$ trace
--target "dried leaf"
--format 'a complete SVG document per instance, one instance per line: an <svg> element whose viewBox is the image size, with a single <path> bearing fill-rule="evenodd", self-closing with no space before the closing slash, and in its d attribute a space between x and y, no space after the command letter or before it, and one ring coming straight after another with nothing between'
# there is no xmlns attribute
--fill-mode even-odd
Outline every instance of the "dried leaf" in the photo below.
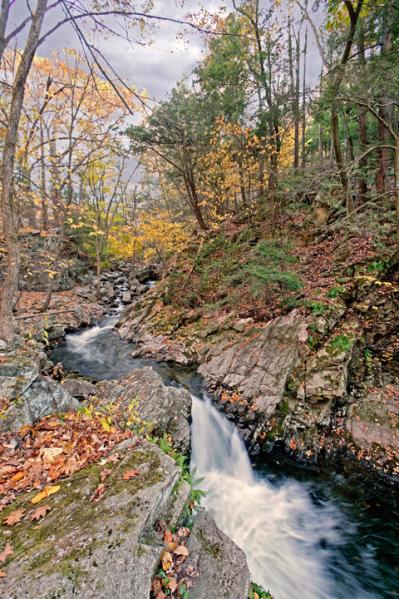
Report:
<svg viewBox="0 0 399 599"><path fill-rule="evenodd" d="M169 543L173 542L174 538L173 535L170 530L165 530L164 535L164 540L165 544L169 544Z"/></svg>
<svg viewBox="0 0 399 599"><path fill-rule="evenodd" d="M8 542L5 546L4 550L0 553L0 562L4 562L7 558L8 557L13 554L13 549L12 547Z"/></svg>
<svg viewBox="0 0 399 599"><path fill-rule="evenodd" d="M5 571L1 570L0 571L0 578L3 578L7 576L5 575L7 575Z"/></svg>
<svg viewBox="0 0 399 599"><path fill-rule="evenodd" d="M165 551L164 551L162 555L161 561L163 570L166 572L170 570L172 566L173 562L173 560L172 556L169 552Z"/></svg>
<svg viewBox="0 0 399 599"><path fill-rule="evenodd" d="M101 498L105 490L105 485L102 483L98 485L90 499L90 502L98 502Z"/></svg>
<svg viewBox="0 0 399 599"><path fill-rule="evenodd" d="M51 507L48 505L38 507L31 515L30 518L31 521L36 521L45 516L47 512L51 510Z"/></svg>
<svg viewBox="0 0 399 599"><path fill-rule="evenodd" d="M129 480L138 476L139 474L139 470L135 469L137 470L129 470L125 472L123 476L123 480Z"/></svg>
<svg viewBox="0 0 399 599"><path fill-rule="evenodd" d="M54 486L49 486L44 489L34 497L32 498L31 503L34 504L38 503L44 499L55 493L59 491L61 487L58 485Z"/></svg>
<svg viewBox="0 0 399 599"><path fill-rule="evenodd" d="M177 589L177 580L174 578L169 577L169 581L167 587L168 588L169 588L172 593Z"/></svg>
<svg viewBox="0 0 399 599"><path fill-rule="evenodd" d="M25 477L25 473L21 471L19 472L18 472L11 477L11 481L16 482L17 482L23 478Z"/></svg>
<svg viewBox="0 0 399 599"><path fill-rule="evenodd" d="M7 518L6 517L3 521L6 525L11 526L15 525L15 524L19 523L24 516L26 512L26 510L22 508L20 508L10 513Z"/></svg>
<svg viewBox="0 0 399 599"><path fill-rule="evenodd" d="M112 473L112 469L110 469L104 468L100 473L100 478L101 482L104 482Z"/></svg>
<svg viewBox="0 0 399 599"><path fill-rule="evenodd" d="M50 463L54 463L55 462L57 457L61 455L63 452L63 448L61 447L52 447L48 448L41 449L41 453L43 457L46 461Z"/></svg>
<svg viewBox="0 0 399 599"><path fill-rule="evenodd" d="M189 555L189 552L186 546L182 545L181 545L177 547L174 552L176 555L187 556Z"/></svg>

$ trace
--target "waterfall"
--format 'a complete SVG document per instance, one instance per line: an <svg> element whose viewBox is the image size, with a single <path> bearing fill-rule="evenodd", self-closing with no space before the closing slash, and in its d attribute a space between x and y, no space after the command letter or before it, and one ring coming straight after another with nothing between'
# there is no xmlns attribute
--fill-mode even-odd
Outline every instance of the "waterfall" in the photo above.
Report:
<svg viewBox="0 0 399 599"><path fill-rule="evenodd" d="M332 503L317 505L312 501L308 486L286 478L279 486L258 477L253 472L246 449L235 428L211 403L209 397L203 400L193 397L192 426L192 457L191 466L203 479L199 486L207 492L202 505L210 512L219 528L229 536L245 552L252 580L262 585L272 593L275 599L349 599L348 590L352 599L370 599L376 596L359 587L350 566L342 557L336 559L337 549L343 542L345 527L350 527L343 513Z"/></svg>

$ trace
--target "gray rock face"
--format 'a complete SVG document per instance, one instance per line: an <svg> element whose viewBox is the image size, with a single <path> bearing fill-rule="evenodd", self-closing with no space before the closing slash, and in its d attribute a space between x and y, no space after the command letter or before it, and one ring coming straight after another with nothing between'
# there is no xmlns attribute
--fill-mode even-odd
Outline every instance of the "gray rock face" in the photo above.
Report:
<svg viewBox="0 0 399 599"><path fill-rule="evenodd" d="M153 524L163 518L165 513L177 513L173 508L175 499L173 489L180 475L180 471L172 459L161 452L156 446L145 443L141 448L128 449L118 464L106 464L113 471L105 484L105 491L98 503L90 501L100 481L101 467L96 464L86 468L67 481L61 481L61 491L45 500L51 509L44 520L36 525L27 519L11 529L12 536L6 539L12 546L21 548L6 561L7 576L2 582L2 596L8 599L73 599L77 598L86 599L149 599L152 576L158 564L161 548L154 538ZM21 505L29 506L33 492L6 510L6 514ZM139 475L128 481L123 480L124 472L135 468ZM169 522L170 527L177 524L177 520Z"/></svg>
<svg viewBox="0 0 399 599"><path fill-rule="evenodd" d="M287 378L291 371L297 365L302 345L307 339L306 324L300 315L294 310L288 316L280 317L273 321L253 338L234 345L213 358L198 369L210 387L229 389L238 393L245 399L253 403L255 408L265 419L269 418L282 398Z"/></svg>
<svg viewBox="0 0 399 599"><path fill-rule="evenodd" d="M84 398L90 396L96 395L96 386L88 381L83 379L75 378L67 378L62 382L62 386L68 393L74 397L79 398Z"/></svg>
<svg viewBox="0 0 399 599"><path fill-rule="evenodd" d="M200 574L195 585L190 591L190 599L248 599L250 584L250 575L245 555L226 535L219 530L214 522L205 511L201 511L196 520L189 539L188 546L191 561L197 568Z"/></svg>
<svg viewBox="0 0 399 599"><path fill-rule="evenodd" d="M190 428L189 421L191 413L191 398L188 391L165 385L159 375L150 367L134 370L126 376L116 381L105 381L97 384L97 396L107 402L117 402L125 411L127 419L132 402L140 418L148 423L150 431L160 435L167 433L171 434L174 446L184 453L188 450L190 443Z"/></svg>
<svg viewBox="0 0 399 599"><path fill-rule="evenodd" d="M39 376L20 396L12 400L8 408L3 412L0 424L0 430L18 430L25 425L32 425L44 417L54 413L60 413L77 409L80 403L75 399L58 383L46 377Z"/></svg>
<svg viewBox="0 0 399 599"><path fill-rule="evenodd" d="M5 403L1 412L0 425L0 430L17 430L24 425L31 425L47 415L58 412L63 412L75 409L79 406L79 402L70 395L67 390L56 382L39 374L40 368L41 355L29 357L9 354L6 361L0 364L0 397Z"/></svg>

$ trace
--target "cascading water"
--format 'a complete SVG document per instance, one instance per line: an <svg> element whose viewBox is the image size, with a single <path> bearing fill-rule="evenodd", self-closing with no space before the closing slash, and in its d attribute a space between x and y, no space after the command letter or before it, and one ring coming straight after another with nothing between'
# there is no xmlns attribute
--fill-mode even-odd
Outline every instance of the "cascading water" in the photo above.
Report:
<svg viewBox="0 0 399 599"><path fill-rule="evenodd" d="M306 486L295 481L286 481L278 487L268 481L259 479L252 470L246 450L233 425L218 411L212 406L210 399L201 400L193 396L192 433L192 467L202 479L200 487L207 492L203 502L204 507L209 510L218 526L243 549L246 555L252 579L271 591L275 599L349 599L368 599L381 597L360 587L351 570L351 565L341 558L338 566L334 566L337 548L343 543L343 531L350 526L342 512L332 504L315 506ZM370 556L364 555L366 561Z"/></svg>
<svg viewBox="0 0 399 599"><path fill-rule="evenodd" d="M234 426L214 407L209 399L193 397L192 448L192 464L205 479L198 485L207 492L203 504L212 514L220 528L245 551L253 580L271 590L276 599L393 599L398 596L399 578L397 567L399 560L399 545L396 533L397 517L392 509L381 506L376 510L370 510L369 501L357 500L350 483L341 477L319 479L309 472L308 482L303 482L303 471L294 470L294 479L279 472L278 479L268 470L252 469L246 450ZM66 336L66 341L54 350L51 360L62 362L65 368L97 380L118 378L135 368L151 365L163 378L167 384L181 384L197 395L202 395L202 381L192 370L144 359L131 358L132 346L121 339L113 328L118 316L114 313L94 327Z"/></svg>

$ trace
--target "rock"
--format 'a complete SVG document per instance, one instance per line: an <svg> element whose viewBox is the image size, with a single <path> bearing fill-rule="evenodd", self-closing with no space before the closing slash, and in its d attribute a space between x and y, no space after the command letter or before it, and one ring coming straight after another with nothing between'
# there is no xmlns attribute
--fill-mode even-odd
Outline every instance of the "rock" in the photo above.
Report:
<svg viewBox="0 0 399 599"><path fill-rule="evenodd" d="M9 403L7 408L2 412L0 422L0 430L18 431L23 425L33 425L39 420L53 413L64 412L77 409L80 403L70 395L61 385L49 378L38 376L19 396Z"/></svg>
<svg viewBox="0 0 399 599"><path fill-rule="evenodd" d="M161 335L153 335L149 333L144 333L141 337L135 348L130 355L133 357L149 357L159 361L174 362L183 365L188 365L191 361L184 351L184 348L177 344L169 345L167 336ZM121 329L121 337L123 338L124 329Z"/></svg>
<svg viewBox="0 0 399 599"><path fill-rule="evenodd" d="M80 399L86 397L95 395L97 390L95 385L88 381L84 379L76 378L65 378L62 383L63 388L72 396Z"/></svg>
<svg viewBox="0 0 399 599"><path fill-rule="evenodd" d="M18 549L6 562L7 577L2 580L2 596L8 599L87 599L93 597L97 599L149 599L152 577L158 565L162 548L154 532L154 522L164 519L165 514L172 513L176 519L167 523L171 528L177 525L179 510L173 508L175 497L173 490L181 472L173 460L154 446L145 442L138 448L117 449L122 458L119 462L106 465L113 471L104 493L98 502L89 501L99 484L101 467L98 463L87 467L66 481L60 481L61 490L45 500L51 509L39 524L30 523L28 516L20 525L11 528L6 541ZM26 494L2 513L2 518L22 505L32 513L35 508L30 501L35 492ZM123 480L123 473L132 469L138 470L139 475L128 481ZM185 502L188 497L188 486L181 486L186 495Z"/></svg>
<svg viewBox="0 0 399 599"><path fill-rule="evenodd" d="M100 289L100 294L103 300L107 301L111 301L114 298L115 294L114 288L111 282L110 281L106 281L102 287Z"/></svg>
<svg viewBox="0 0 399 599"><path fill-rule="evenodd" d="M251 326L254 322L253 318L247 318L245 319L241 319L236 323L234 324L233 329L241 334L250 324Z"/></svg>
<svg viewBox="0 0 399 599"><path fill-rule="evenodd" d="M299 387L297 391L297 398L304 399L309 402L328 401L343 398L347 393L348 371L348 367L352 357L353 348L351 344L346 350L335 350L330 341L324 346L323 346L309 362L306 369L306 380Z"/></svg>
<svg viewBox="0 0 399 599"><path fill-rule="evenodd" d="M216 388L226 388L237 393L244 399L253 403L256 410L266 420L272 415L277 405L281 401L288 376L297 363L302 345L307 340L306 325L301 315L294 310L289 315L272 320L266 328L262 330L255 336L224 350L218 355L212 357L210 361L200 366L199 371L209 386Z"/></svg>
<svg viewBox="0 0 399 599"><path fill-rule="evenodd" d="M122 298L121 298L123 303L126 304L127 304L131 303L132 299L132 296L130 292L128 291L126 291L122 293Z"/></svg>
<svg viewBox="0 0 399 599"><path fill-rule="evenodd" d="M190 426L189 421L191 414L191 396L185 389L166 386L159 375L150 366L142 369L134 370L126 376L117 380L100 382L97 386L97 397L108 403L118 402L128 421L129 417L129 411L131 404L135 404L134 408L140 419L146 421L150 432L160 436L166 433L171 434L174 446L184 453L188 450L190 443Z"/></svg>
<svg viewBox="0 0 399 599"><path fill-rule="evenodd" d="M194 524L188 543L188 547L190 554L190 562L194 564L200 574L194 586L190 591L190 599L238 599L248 599L250 587L250 575L245 555L242 550L237 547L234 542L219 530L211 518L205 511L201 510Z"/></svg>
<svg viewBox="0 0 399 599"><path fill-rule="evenodd" d="M399 387L390 385L383 388L376 388L370 389L366 395L358 400L350 409L349 417L346 423L346 428L350 433L357 446L366 449L372 449L376 444L384 449L386 454L389 448L399 459L399 430L398 426L399 418Z"/></svg>
<svg viewBox="0 0 399 599"><path fill-rule="evenodd" d="M75 294L79 296L79 297L83 297L84 299L93 300L95 299L95 294L94 290L90 287L88 286L84 286L86 287L76 287L74 290Z"/></svg>
<svg viewBox="0 0 399 599"><path fill-rule="evenodd" d="M14 355L8 355L6 361L0 363L0 397L9 400L14 400L22 396L25 392L39 376L40 368L39 358L36 356Z"/></svg>
<svg viewBox="0 0 399 599"><path fill-rule="evenodd" d="M7 342L3 341L5 340L0 339L0 351L4 351L7 350L8 346Z"/></svg>
<svg viewBox="0 0 399 599"><path fill-rule="evenodd" d="M145 283L153 279L158 279L158 269L156 265L150 265L135 273L135 277L139 282L140 283Z"/></svg>

